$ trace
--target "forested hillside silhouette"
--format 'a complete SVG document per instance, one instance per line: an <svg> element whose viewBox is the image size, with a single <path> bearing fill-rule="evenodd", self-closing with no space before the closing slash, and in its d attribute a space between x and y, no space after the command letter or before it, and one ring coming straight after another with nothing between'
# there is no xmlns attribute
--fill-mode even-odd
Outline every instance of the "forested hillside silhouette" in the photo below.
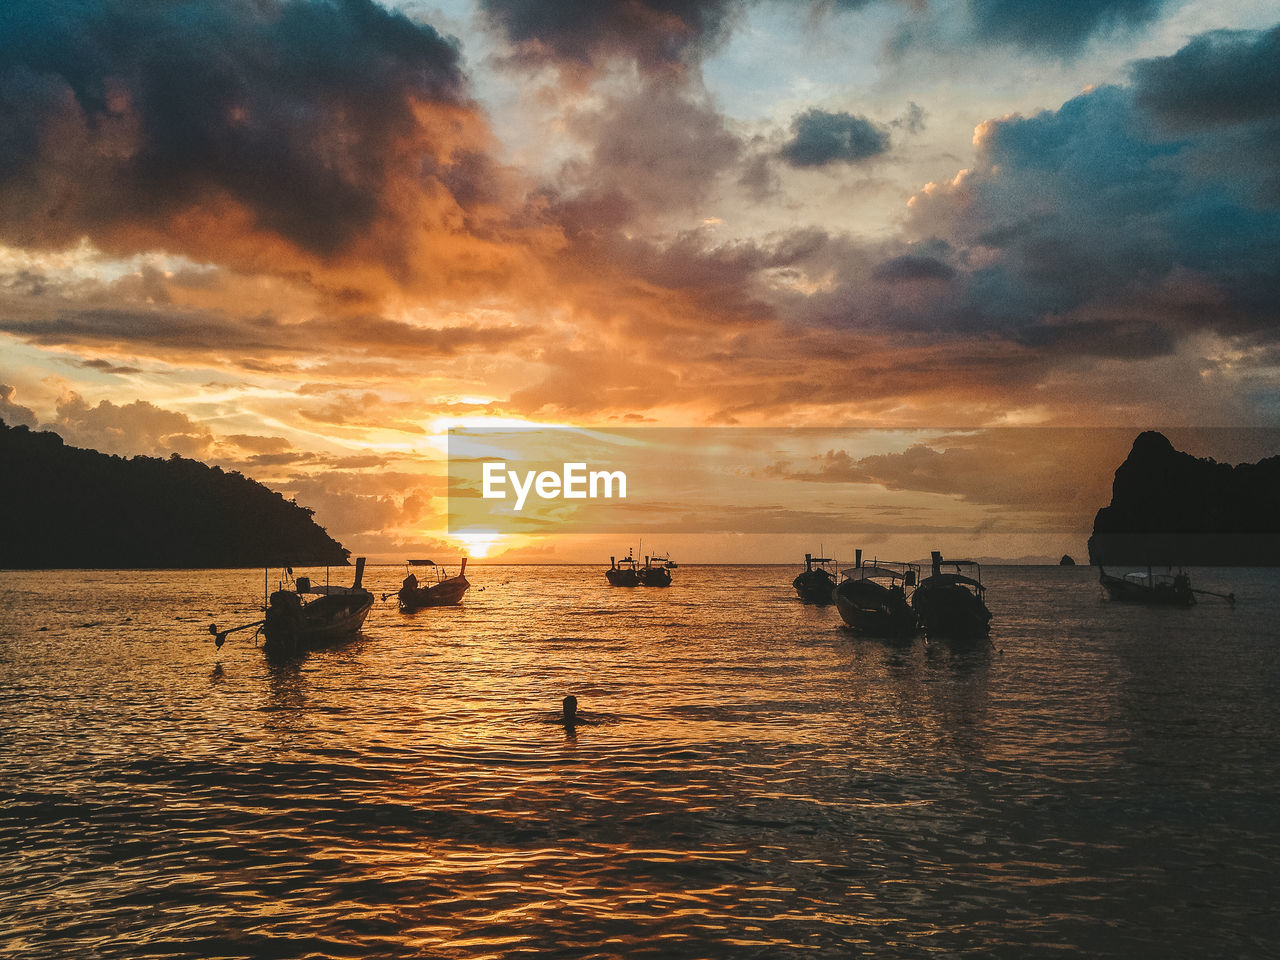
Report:
<svg viewBox="0 0 1280 960"><path fill-rule="evenodd" d="M0 423L0 568L187 568L279 565L289 563L345 563L349 553L312 520L313 512L239 473L174 455L167 460L140 456L128 458L67 446L58 435Z"/></svg>

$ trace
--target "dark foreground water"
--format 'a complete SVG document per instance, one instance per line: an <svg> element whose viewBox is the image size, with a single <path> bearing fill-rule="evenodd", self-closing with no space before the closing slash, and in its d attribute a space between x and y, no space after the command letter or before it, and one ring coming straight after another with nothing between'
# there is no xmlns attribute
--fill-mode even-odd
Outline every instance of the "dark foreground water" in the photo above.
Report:
<svg viewBox="0 0 1280 960"><path fill-rule="evenodd" d="M466 607L401 616L391 604L375 606L361 640L290 663L274 663L243 633L217 652L204 629L255 618L262 572L0 573L0 955L8 957L827 957L874 956L1273 957L1279 955L1280 571L1195 571L1195 584L1235 590L1241 603L1171 611L1101 603L1092 569L990 568L994 648L961 652L919 641L898 648L844 632L835 611L799 605L786 568L680 568L669 591L609 589L599 568L477 568ZM562 695L576 693L587 721L570 733L555 721ZM373 568L372 587L393 590L402 569Z"/></svg>

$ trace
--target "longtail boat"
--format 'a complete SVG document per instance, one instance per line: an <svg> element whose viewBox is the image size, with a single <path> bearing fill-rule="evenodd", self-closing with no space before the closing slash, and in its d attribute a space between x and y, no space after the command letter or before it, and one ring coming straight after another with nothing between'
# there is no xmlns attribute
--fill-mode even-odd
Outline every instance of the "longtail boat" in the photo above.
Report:
<svg viewBox="0 0 1280 960"><path fill-rule="evenodd" d="M407 562L407 574L397 594L400 611L410 612L427 607L459 605L471 585L464 575L468 558L462 557L459 573L449 578L446 569L430 560L412 560ZM411 570L411 566L420 566L431 570L435 576L434 582L423 584Z"/></svg>
<svg viewBox="0 0 1280 960"><path fill-rule="evenodd" d="M374 602L374 595L361 586L366 559L357 557L354 582L351 587L313 584L309 577L301 576L293 579L291 566L285 570L293 589L283 585L268 596L263 619L243 626L219 631L215 623L210 625L209 631L215 638L216 646L221 647L229 633L258 626L264 638L264 648L268 653L285 654L295 653L349 639L359 632ZM316 596L311 600L305 600L306 596Z"/></svg>
<svg viewBox="0 0 1280 960"><path fill-rule="evenodd" d="M962 641L986 638L989 633L992 616L985 602L985 588L981 582L980 566L977 561L965 560L944 561L939 551L932 551L932 574L919 583L911 599L921 627L928 637ZM972 570L975 575L971 577L960 572L962 568ZM953 567L956 572L943 572L943 566Z"/></svg>
<svg viewBox="0 0 1280 960"><path fill-rule="evenodd" d="M670 586L672 579L669 569L674 566L667 556L646 556L644 566L636 568L639 585L653 587L665 587Z"/></svg>
<svg viewBox="0 0 1280 960"><path fill-rule="evenodd" d="M611 586L628 587L637 587L640 583L636 561L629 551L628 555L620 560L614 557L610 557L611 565L609 569L605 571L606 578Z"/></svg>
<svg viewBox="0 0 1280 960"><path fill-rule="evenodd" d="M832 593L836 585L836 576L832 570L835 560L825 557L815 557L807 552L804 556L805 570L793 579L792 584L801 601L818 605L829 604L833 601Z"/></svg>
<svg viewBox="0 0 1280 960"><path fill-rule="evenodd" d="M907 639L915 636L918 631L918 619L909 599L919 580L919 569L915 564L875 559L864 565L860 548L855 555L855 567L842 572L843 578L832 594L837 609L846 625L856 631L885 639Z"/></svg>
<svg viewBox="0 0 1280 960"><path fill-rule="evenodd" d="M1150 567L1144 572L1132 572L1120 577L1108 574L1104 568L1100 567L1100 583L1111 600L1125 602L1172 606L1190 607L1196 603L1195 591L1191 588L1189 577L1180 569L1178 573L1154 574Z"/></svg>

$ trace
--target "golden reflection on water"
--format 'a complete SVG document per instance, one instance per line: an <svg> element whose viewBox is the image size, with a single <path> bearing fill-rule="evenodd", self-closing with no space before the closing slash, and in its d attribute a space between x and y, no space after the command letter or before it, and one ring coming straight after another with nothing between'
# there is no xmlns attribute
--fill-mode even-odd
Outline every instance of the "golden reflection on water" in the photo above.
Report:
<svg viewBox="0 0 1280 960"><path fill-rule="evenodd" d="M794 603L787 568L683 569L668 591L609 590L597 568L476 568L472 580L489 586L460 608L401 616L392 605L376 605L361 640L287 661L270 660L246 635L215 651L204 627L257 616L261 572L11 574L0 588L0 702L13 748L0 758L4 863L0 868L0 909L12 918L0 955L437 956L842 956L964 952L980 941L992 955L1024 956L1046 942L1080 956L1122 955L1157 943L1171 956L1254 942L1269 920L1278 726L1271 677L1279 676L1274 575L1262 571L1234 588L1255 598L1235 610L1147 611L1099 604L1090 569L992 570L993 647L962 651L920 641L895 647L847 633L833 612ZM379 593L398 583L400 568L371 568L369 587ZM580 699L581 723L564 725L559 702L569 692ZM1121 930L1098 909L1130 917Z"/></svg>

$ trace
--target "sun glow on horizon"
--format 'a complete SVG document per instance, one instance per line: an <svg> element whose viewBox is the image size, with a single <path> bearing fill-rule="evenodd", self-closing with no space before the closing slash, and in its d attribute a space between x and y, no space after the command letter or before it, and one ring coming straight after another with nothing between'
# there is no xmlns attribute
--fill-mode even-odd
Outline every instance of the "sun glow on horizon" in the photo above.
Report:
<svg viewBox="0 0 1280 960"><path fill-rule="evenodd" d="M489 557L497 548L505 549L511 547L510 538L497 533L489 532L472 532L452 535L452 539L459 541L464 545L468 556L478 559Z"/></svg>

